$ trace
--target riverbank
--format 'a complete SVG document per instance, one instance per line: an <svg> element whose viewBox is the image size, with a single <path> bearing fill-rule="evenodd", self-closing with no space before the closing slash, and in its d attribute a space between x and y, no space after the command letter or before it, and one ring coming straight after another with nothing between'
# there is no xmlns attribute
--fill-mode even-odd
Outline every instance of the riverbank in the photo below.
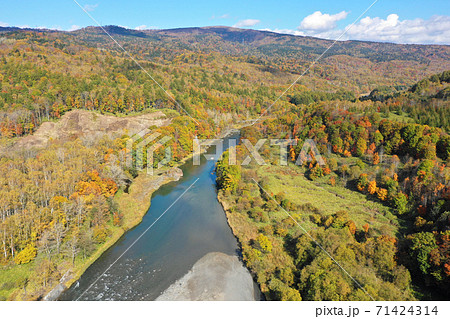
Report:
<svg viewBox="0 0 450 319"><path fill-rule="evenodd" d="M66 279L59 282L44 298L44 300L54 300L58 298L60 294L78 280L86 270L90 266L108 249L118 241L126 232L139 224L147 212L151 204L151 198L154 192L159 189L163 185L173 181L178 181L183 175L183 171L178 167L185 161L181 161L177 167L166 168L155 170L153 175L149 175L143 170L132 182L127 193L120 189L115 196L116 201L120 211L123 215L123 223L121 227L115 227L108 240L98 249L87 260L70 271L70 273L65 275Z"/></svg>
<svg viewBox="0 0 450 319"><path fill-rule="evenodd" d="M63 292L79 279L83 274L101 255L118 241L126 232L139 224L142 220L151 205L151 200L153 193L166 183L179 180L183 174L182 170L177 167L172 167L153 171L155 175L147 175L143 170L132 182L127 193L122 190L118 191L114 197L123 216L123 222L121 226L116 226L110 225L108 239L102 244L97 246L96 250L86 259L76 259L75 266L67 263L61 264L58 270L62 276L59 281L55 281L44 289L37 287L28 287L27 291L21 291L22 289L11 290L8 294L3 293L3 300L56 300L62 292ZM23 279L30 270L34 262L23 265L15 265L14 269L7 270L0 277L0 283L2 277L9 276L19 281ZM0 288L5 289L5 283Z"/></svg>
<svg viewBox="0 0 450 319"><path fill-rule="evenodd" d="M226 200L222 194L218 192L217 199L221 205L225 213L226 218L228 225L237 241L239 246L240 254L242 255L242 240L248 240L257 236L257 232L255 228L250 225L247 220L244 219L242 214L233 214L230 210L231 206ZM251 274L257 285L259 286L260 284L257 280L257 276L246 266L245 260L241 260L246 268ZM238 234L243 235L239 238Z"/></svg>
<svg viewBox="0 0 450 319"><path fill-rule="evenodd" d="M160 296L155 300L160 301L255 301L255 291L252 277L250 273L236 256L232 256L218 252L214 252L206 255L196 262L190 271L184 276L173 284Z"/></svg>
<svg viewBox="0 0 450 319"><path fill-rule="evenodd" d="M83 274L101 255L118 241L125 233L139 224L147 212L151 204L151 199L154 192L164 185L170 182L179 180L183 175L182 169L176 167L172 167L155 170L153 175L149 175L144 171L139 174L132 182L127 193L122 190L118 191L114 197L123 216L123 222L121 226L109 225L109 235L106 241L102 244L97 246L94 252L87 259L77 259L74 265L67 263L60 264L58 270L62 279L53 282L45 287L27 287L27 290L23 289L9 289L3 277L7 276L15 281L24 281L33 265L34 261L28 264L22 265L17 265L4 270L0 277L0 282L4 282L0 289L3 290L0 296L2 300L56 300L62 292L63 292L79 279ZM182 165L184 161L177 164Z"/></svg>

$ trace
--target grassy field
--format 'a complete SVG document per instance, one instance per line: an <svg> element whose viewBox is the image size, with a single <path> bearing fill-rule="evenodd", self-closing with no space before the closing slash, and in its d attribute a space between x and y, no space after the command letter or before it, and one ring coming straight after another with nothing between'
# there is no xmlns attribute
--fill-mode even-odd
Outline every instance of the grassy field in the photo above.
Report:
<svg viewBox="0 0 450 319"><path fill-rule="evenodd" d="M395 238L399 227L398 219L380 202L372 200L365 195L344 187L343 183L329 184L329 175L312 181L304 176L305 168L293 165L286 166L267 165L242 168L242 178L237 191L219 190L218 198L225 210L228 222L233 232L240 242L244 261L259 284L261 290L269 300L317 300L333 298L337 300L342 293L338 288L347 285L344 300L365 300L366 296L353 287L347 276L340 271L327 256L316 247L304 233L305 231L321 245L345 267L350 269L351 276L356 277L376 293L380 293L380 299L412 298L408 291L394 287L392 282L379 276L378 264L370 253L371 247L382 245L384 238ZM388 257L382 257L389 261L395 250L390 246L384 251ZM329 291L335 291L335 297L324 297ZM384 291L393 291L393 295L383 294ZM266 196L260 188L261 186L270 196ZM324 272L329 273L329 277L323 276ZM287 209L280 208L275 201ZM259 186L251 179L258 181ZM335 285L334 281L341 282Z"/></svg>
<svg viewBox="0 0 450 319"><path fill-rule="evenodd" d="M350 190L340 186L331 186L324 182L312 182L306 178L298 167L292 165L290 166L263 166L258 169L257 173L260 178L266 179L268 187L267 191L274 194L284 192L287 199L298 205L306 204L310 204L320 210L320 213L324 215L330 215L339 211L346 210L351 218L356 224L359 229L367 223L378 233L394 236L398 226L396 217L391 214L389 208L379 203L367 199L365 195L355 191ZM308 218L303 218L305 223L303 226L307 230L311 227L316 227Z"/></svg>
<svg viewBox="0 0 450 319"><path fill-rule="evenodd" d="M8 300L8 299L17 289L18 283L24 282L33 268L34 262L22 265L4 266L0 272L0 301Z"/></svg>
<svg viewBox="0 0 450 319"><path fill-rule="evenodd" d="M401 114L397 114L393 112L391 112L390 111L389 116L385 117L390 120L396 121L402 123L414 123L414 119L410 117L409 117L407 113L401 112Z"/></svg>

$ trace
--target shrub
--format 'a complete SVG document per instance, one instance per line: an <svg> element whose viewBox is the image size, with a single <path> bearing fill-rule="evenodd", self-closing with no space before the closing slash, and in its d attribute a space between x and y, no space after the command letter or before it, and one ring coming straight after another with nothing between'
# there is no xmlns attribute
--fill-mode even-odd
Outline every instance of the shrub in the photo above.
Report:
<svg viewBox="0 0 450 319"><path fill-rule="evenodd" d="M101 244L105 242L109 234L106 228L102 226L95 226L93 230L93 236L95 240L98 244Z"/></svg>
<svg viewBox="0 0 450 319"><path fill-rule="evenodd" d="M37 254L37 250L35 246L28 244L25 248L16 255L15 259L15 263L18 264L25 264L30 262L35 258Z"/></svg>
<svg viewBox="0 0 450 319"><path fill-rule="evenodd" d="M268 237L262 234L261 234L257 236L257 242L260 249L264 252L271 252L272 250L272 244Z"/></svg>
<svg viewBox="0 0 450 319"><path fill-rule="evenodd" d="M369 183L368 176L367 174L361 174L359 177L357 185L358 190L363 192L364 191L366 190Z"/></svg>
<svg viewBox="0 0 450 319"><path fill-rule="evenodd" d="M250 218L251 218L256 222L267 222L268 219L265 212L261 209L261 208L257 207L248 211L248 214Z"/></svg>
<svg viewBox="0 0 450 319"><path fill-rule="evenodd" d="M291 288L280 280L276 278L274 278L270 281L269 286L269 291L270 289L272 299L276 300L287 301L301 301L302 299L299 291L295 289Z"/></svg>
<svg viewBox="0 0 450 319"><path fill-rule="evenodd" d="M377 195L378 199L382 200L380 201L385 201L387 197L387 193L388 193L386 189L382 188L378 188L377 191Z"/></svg>
<svg viewBox="0 0 450 319"><path fill-rule="evenodd" d="M280 237L284 237L288 234L288 230L280 226L277 226L275 231L277 235L282 236Z"/></svg>

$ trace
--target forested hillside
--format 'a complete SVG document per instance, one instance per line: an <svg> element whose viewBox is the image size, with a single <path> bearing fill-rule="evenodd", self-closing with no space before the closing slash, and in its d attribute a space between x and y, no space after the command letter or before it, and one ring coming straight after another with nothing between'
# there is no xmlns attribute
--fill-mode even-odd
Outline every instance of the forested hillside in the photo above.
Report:
<svg viewBox="0 0 450 319"><path fill-rule="evenodd" d="M418 82L408 89L389 97L383 97L373 92L363 101L344 101L335 96L311 92L292 96L291 101L296 105L253 126L243 129L243 137L254 143L261 138L295 139L297 145L288 146L289 166L280 166L279 146L266 145L260 152L265 158L267 166L250 165L246 166L229 165L227 156L217 165L218 183L221 190L219 196L228 208L227 214L231 225L241 242L246 263L254 273L262 289L271 300L346 300L446 299L450 280L450 167L450 139L444 122L437 120L428 125L418 124L431 118L439 119L438 113L448 114L450 105L447 97L440 93L447 88L449 71ZM320 165L311 149L302 154L303 141L313 138L326 164ZM238 155L241 161L249 154L245 146L238 146ZM343 272L330 256L349 271L350 276Z"/></svg>
<svg viewBox="0 0 450 319"><path fill-rule="evenodd" d="M331 42L314 38L290 36L267 32L226 28L201 28L152 31L136 31L113 26L105 27L157 82L171 94L193 118L210 118L220 121L220 115L227 113L245 116L258 114L283 92ZM89 27L75 32L28 31L5 28L0 28L0 90L1 130L3 136L19 136L30 133L43 121L60 117L65 111L77 108L120 114L128 114L150 108L175 107L175 103L98 27ZM427 76L450 68L449 57L450 49L446 46L400 45L349 41L337 43L299 82L290 93L307 88L329 92L350 91L357 96L384 85L393 86L408 86ZM279 105L289 100L284 97Z"/></svg>
<svg viewBox="0 0 450 319"><path fill-rule="evenodd" d="M131 150L126 149L126 141L131 133L85 134L68 124L71 134L55 134L44 148L32 148L23 140L46 122L57 122L70 111L81 110L120 117L163 111L169 122L148 129L172 137L170 143L174 157L170 165L176 165L191 153L193 137L212 138L234 124L263 115L261 123L242 132L244 136L313 138L328 156L326 169L310 163L302 169L291 164L289 169L323 185L330 185L338 192L346 187L360 193L362 216L354 217L349 212L340 212L328 206L320 210L312 203L306 204L294 194L277 196L280 202L293 203L289 209L305 211L304 218L314 212L314 223L320 231L345 239L342 253L367 274L361 281L374 289L371 293L385 299L421 298L410 283L408 271L423 274L424 283L413 283L425 287L443 287L448 281L447 215L448 207L448 76L450 48L446 46L398 45L351 41L338 43L285 95L273 107L267 109L331 42L327 40L221 27L139 31L110 26L105 28L128 52L123 52L100 28L90 27L72 32L7 28L0 27L0 249L0 299L40 299L70 270L80 270L104 249L107 241L130 227L130 216L119 210L118 197L127 191L138 171L118 165ZM305 240L289 222L279 225L281 216L272 220L265 215L277 209L244 177L267 178L270 187L274 172L243 168L242 175L237 167L231 185L229 180L219 182L228 201L237 200L238 212L253 231L242 239L243 251L249 268L257 275L263 291L272 299L363 299L364 295L343 278L336 279L336 286L346 291L322 293L328 282L312 281L312 273L320 262L313 250L298 251ZM386 217L375 221L364 216L373 200ZM429 244L425 250L418 243L424 235ZM263 208L249 212L250 202ZM319 267L335 267L326 259ZM157 152L154 167L165 154ZM382 296L380 286L393 294ZM247 198L246 187L251 187L251 199ZM298 154L299 148L292 148L292 157Z"/></svg>

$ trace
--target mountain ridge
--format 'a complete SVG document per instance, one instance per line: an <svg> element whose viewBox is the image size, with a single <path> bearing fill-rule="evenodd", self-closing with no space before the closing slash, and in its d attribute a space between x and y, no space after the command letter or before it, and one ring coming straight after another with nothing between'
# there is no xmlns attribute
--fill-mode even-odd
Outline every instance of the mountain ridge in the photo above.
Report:
<svg viewBox="0 0 450 319"><path fill-rule="evenodd" d="M23 28L14 26L0 27L0 32L28 31L76 34L82 32L91 32L96 31L103 34L105 29L110 34L129 36L144 37L154 34L171 34L175 33L208 34L228 35L228 39L233 39L228 33L233 33L261 38L263 35L278 38L311 39L333 43L336 40L311 36L295 35L287 33L282 33L266 30L246 29L219 25L199 27L182 27L162 29L144 29L138 30L116 25L105 25L101 26L89 26L71 31L42 28L33 28L29 27ZM448 47L450 47L450 44L431 44L409 43L399 43L380 41L356 40L352 39L350 40L339 40L335 43L356 43L379 44L406 46Z"/></svg>

